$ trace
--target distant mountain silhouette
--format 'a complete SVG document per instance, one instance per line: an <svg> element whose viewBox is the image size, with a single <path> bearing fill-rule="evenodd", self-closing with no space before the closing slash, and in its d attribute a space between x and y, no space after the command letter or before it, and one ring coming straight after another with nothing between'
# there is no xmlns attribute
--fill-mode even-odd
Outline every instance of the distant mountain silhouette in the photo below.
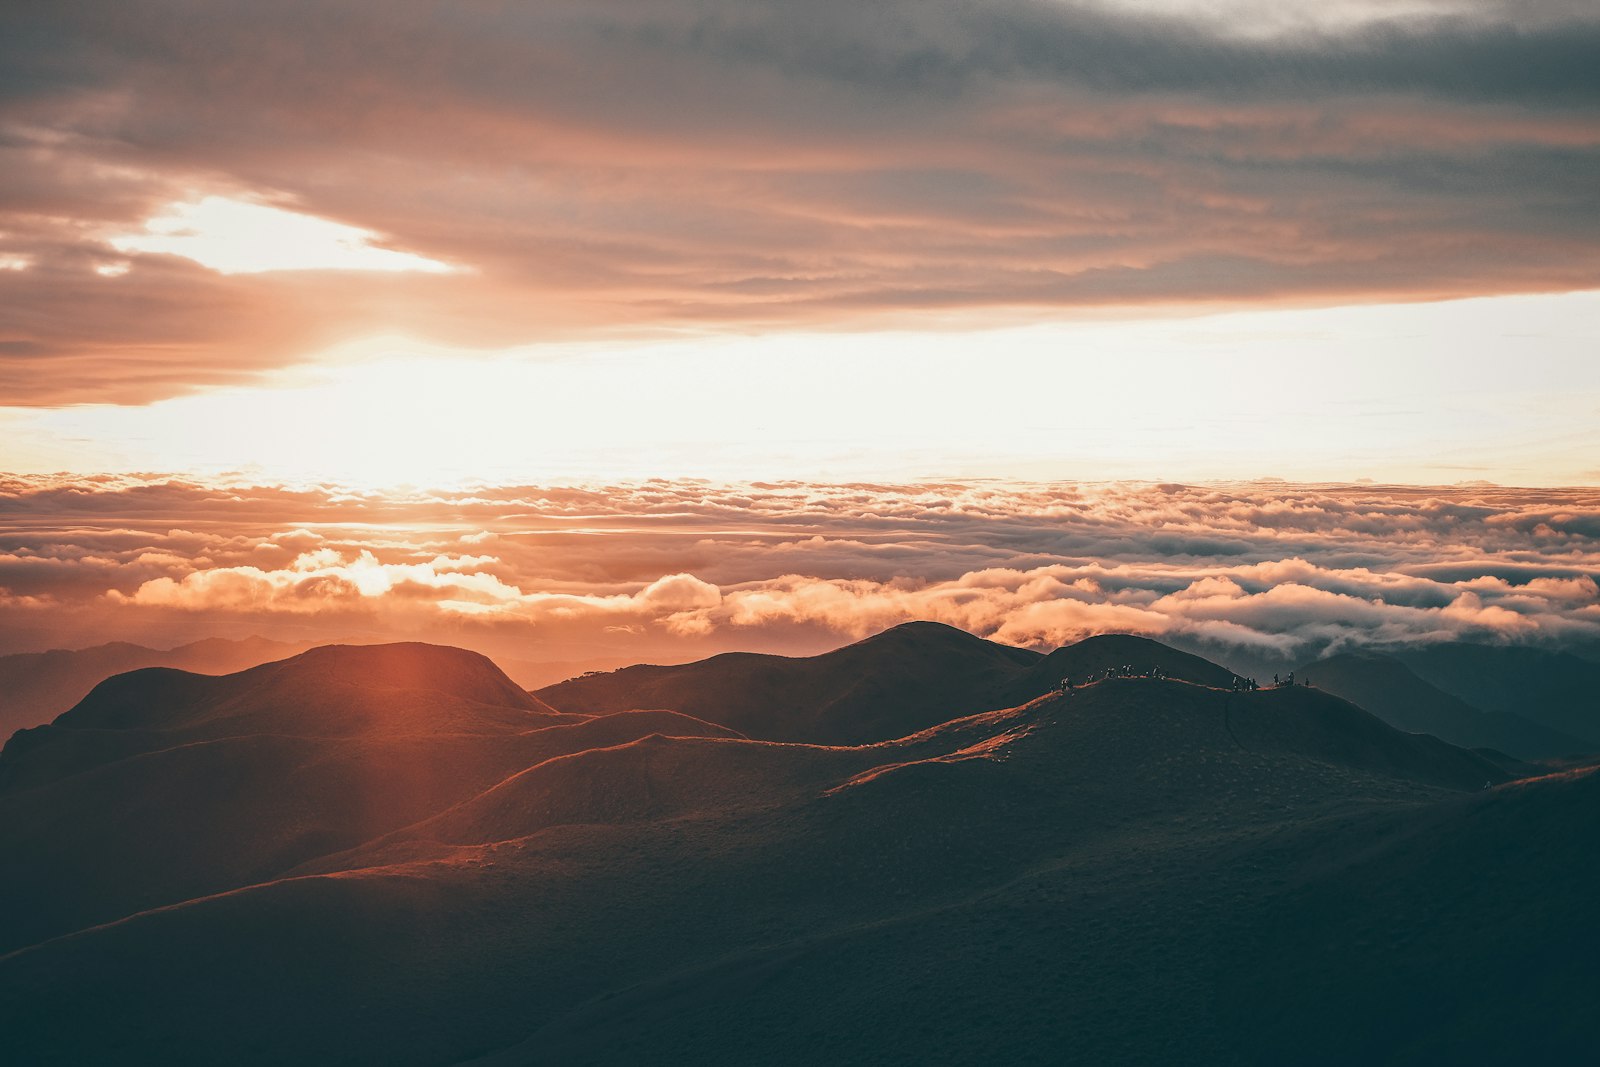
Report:
<svg viewBox="0 0 1600 1067"><path fill-rule="evenodd" d="M164 651L120 641L78 650L57 650L0 656L0 744L17 730L44 724L81 700L96 684L114 675L146 667L161 666L208 674L226 674L305 651L306 644L289 644L253 637L240 640L211 638Z"/></svg>
<svg viewBox="0 0 1600 1067"><path fill-rule="evenodd" d="M1583 740L1590 751L1600 745L1600 665L1567 652L1527 647L1456 643L1446 643L1398 649L1393 654L1430 684L1488 712L1501 712L1513 714Z"/></svg>
<svg viewBox="0 0 1600 1067"><path fill-rule="evenodd" d="M1432 734L1457 746L1494 749L1524 759L1538 759L1600 749L1599 745L1562 733L1538 722L1507 712L1485 712L1423 680L1398 658L1376 653L1343 653L1300 667L1299 676L1312 680L1320 688L1350 700L1402 730Z"/></svg>
<svg viewBox="0 0 1600 1067"><path fill-rule="evenodd" d="M1330 692L1299 687L1233 693L1222 668L1135 638L1092 639L1046 657L919 625L811 659L736 656L586 679L584 689L629 704L647 683L684 705L695 677L709 688L702 707L761 728L788 721L821 735L916 722L904 735L851 746L765 741L678 709L557 711L520 691L482 656L429 645L329 648L221 679L147 671L111 680L51 726L20 734L0 755L0 942L0 1033L18 1062L517 1064L931 1062L1466 1063L1480 1050L1517 1061L1584 1058L1587 1005L1600 985L1592 848L1600 816L1592 770L1517 779L1516 764L1394 728ZM1110 677L1059 693L1060 670L1086 675L1124 664L1203 678ZM956 690L980 704L930 721ZM1039 687L1042 696L988 709L996 695Z"/></svg>
<svg viewBox="0 0 1600 1067"><path fill-rule="evenodd" d="M891 739L947 721L957 715L1014 706L1057 688L1068 675L1079 681L1113 666L1163 667L1170 676L1225 687L1233 676L1224 668L1142 637L1111 635L1093 637L1047 655L986 641L948 625L913 621L832 652L801 658L733 652L676 667L636 666L570 680L537 691L538 697L563 710L591 713L639 708L670 708L733 728L756 739L856 746Z"/></svg>

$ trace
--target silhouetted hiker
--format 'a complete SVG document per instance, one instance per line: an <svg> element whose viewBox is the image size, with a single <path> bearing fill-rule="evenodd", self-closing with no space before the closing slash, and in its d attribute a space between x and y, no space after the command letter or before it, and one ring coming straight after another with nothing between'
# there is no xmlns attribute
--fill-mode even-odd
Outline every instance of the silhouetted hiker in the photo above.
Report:
<svg viewBox="0 0 1600 1067"><path fill-rule="evenodd" d="M1293 671L1290 671L1288 678L1288 684L1291 688L1295 683L1295 675Z"/></svg>
<svg viewBox="0 0 1600 1067"><path fill-rule="evenodd" d="M1281 682L1278 674L1276 672L1274 675L1274 680L1273 684L1275 687L1281 685Z"/></svg>

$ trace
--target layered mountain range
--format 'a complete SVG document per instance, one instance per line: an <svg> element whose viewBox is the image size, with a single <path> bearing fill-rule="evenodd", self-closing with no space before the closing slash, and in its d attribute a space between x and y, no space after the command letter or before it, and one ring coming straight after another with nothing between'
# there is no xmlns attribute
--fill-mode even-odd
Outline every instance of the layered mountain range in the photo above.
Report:
<svg viewBox="0 0 1600 1067"><path fill-rule="evenodd" d="M1431 732L1401 730L1338 694L1365 682L1362 661L1312 664L1307 685L1245 689L1229 669L1145 639L1110 634L1040 655L933 624L908 624L820 657L724 655L693 664L600 672L527 693L479 654L433 645L330 646L216 678L157 667L111 677L49 724L16 733L0 756L0 1031L17 1062L282 1063L999 1062L1432 1063L1575 1056L1591 1046L1586 1013L1600 988L1592 889L1599 871L1600 776L1579 753L1591 727L1580 706L1547 714L1429 704ZM1564 757L1453 744L1435 735L1470 713L1514 726ZM1372 696L1420 691L1385 662L1372 661Z"/></svg>
<svg viewBox="0 0 1600 1067"><path fill-rule="evenodd" d="M14 731L47 722L85 697L96 684L115 674L153 666L172 667L205 674L226 674L305 651L308 645L284 643L253 637L240 640L212 638L165 650L124 642L114 642L81 649L65 649L0 655L0 736L9 737Z"/></svg>

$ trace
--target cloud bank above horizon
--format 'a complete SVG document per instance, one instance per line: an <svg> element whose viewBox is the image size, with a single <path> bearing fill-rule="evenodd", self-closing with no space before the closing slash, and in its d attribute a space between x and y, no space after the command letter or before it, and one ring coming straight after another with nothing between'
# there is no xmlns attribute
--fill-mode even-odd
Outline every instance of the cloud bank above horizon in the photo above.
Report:
<svg viewBox="0 0 1600 1067"><path fill-rule="evenodd" d="M954 329L1102 309L1346 304L1592 288L1600 274L1600 66L1600 14L1578 3L1425 2L1308 4L897 0L869 5L741 0L454 5L307 0L286 7L225 0L64 1L14 5L0 52L0 397L7 405L138 404L258 377L359 337L396 334L469 351L577 340L874 328ZM289 213L342 249L343 260L214 256L241 236L198 212L221 201ZM174 217L196 231L157 248L148 233Z"/></svg>
<svg viewBox="0 0 1600 1067"><path fill-rule="evenodd" d="M685 659L735 647L809 653L913 619L939 620L1003 642L1047 649L1098 632L1130 632L1253 657L1300 658L1340 649L1458 640L1578 647L1600 643L1600 490L1524 490L1472 485L1431 488L1380 486L951 483L926 485L664 482L566 487L482 486L453 492L359 493L332 487L251 486L157 478L40 476L0 481L0 604L13 630L1 635L8 649L120 639L175 643L218 634L310 639L424 637L527 660Z"/></svg>

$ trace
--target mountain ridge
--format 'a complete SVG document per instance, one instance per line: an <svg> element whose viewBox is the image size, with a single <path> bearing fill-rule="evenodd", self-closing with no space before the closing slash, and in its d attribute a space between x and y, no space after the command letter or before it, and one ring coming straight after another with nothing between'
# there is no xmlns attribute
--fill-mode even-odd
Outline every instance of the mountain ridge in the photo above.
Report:
<svg viewBox="0 0 1600 1067"><path fill-rule="evenodd" d="M810 743L858 745L893 739L963 714L1014 706L1058 688L1070 674L1080 681L1113 667L1165 668L1170 675L1226 687L1234 676L1230 670L1147 638L1118 634L1098 635L1047 654L992 642L943 623L904 623L858 642L811 657L786 657L748 653L728 653L677 666L643 665L579 677L534 692L552 706L582 713L665 706L734 728L754 738Z"/></svg>
<svg viewBox="0 0 1600 1067"><path fill-rule="evenodd" d="M0 1023L15 1054L45 1064L133 1057L154 1062L621 1063L687 1059L806 1064L819 1056L901 1062L1043 1061L1067 1049L1089 1062L1292 1062L1302 1034L1373 1062L1400 1018L1425 1045L1481 1016L1516 1027L1498 1000L1548 1018L1506 983L1521 949L1511 933L1484 938L1473 982L1442 978L1455 999L1434 1010L1426 984L1384 981L1382 955L1354 944L1380 930L1386 945L1402 946L1412 903L1475 877L1474 908L1453 910L1429 952L1537 907L1541 936L1600 934L1585 875L1595 863L1557 848L1593 821L1589 771L1544 775L1390 725L1331 692L1300 686L1238 691L1226 669L1129 636L1083 642L1047 656L925 626L793 663L834 676L789 679L792 699L859 700L909 679L914 695L875 724L927 721L929 694L990 700L1045 687L1019 704L957 714L890 739L852 745L763 740L675 709L560 712L517 690L481 656L433 646L326 649L224 678L133 677L1 752L0 846L17 872L0 886ZM1368 1020L1340 1020L1337 990L1273 953L1281 945L1386 991ZM1566 1053L1568 1034L1517 1032L1523 1049ZM1469 865L1500 850L1520 857L1515 879ZM715 658L711 669L748 680L751 660ZM1583 989L1598 966L1578 960L1565 973ZM1325 922L1352 942L1334 950L1316 940ZM1253 1025L1252 1011L1295 1019L1295 1026ZM947 680L971 666L975 679L951 696ZM888 664L875 687L858 672Z"/></svg>

